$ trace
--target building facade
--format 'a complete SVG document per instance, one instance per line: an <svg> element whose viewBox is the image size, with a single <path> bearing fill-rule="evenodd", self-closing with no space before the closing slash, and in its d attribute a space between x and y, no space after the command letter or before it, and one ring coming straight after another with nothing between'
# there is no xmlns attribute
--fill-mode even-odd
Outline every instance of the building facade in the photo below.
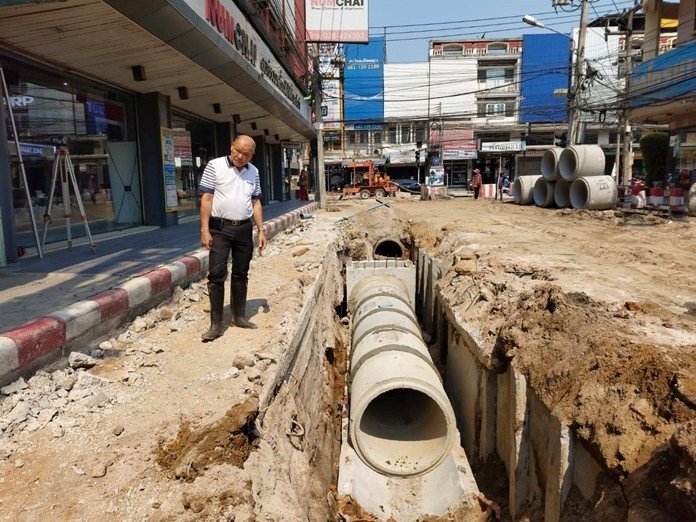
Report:
<svg viewBox="0 0 696 522"><path fill-rule="evenodd" d="M53 162L57 148L68 147L92 234L142 225L176 226L180 218L198 212L197 182L208 159L228 153L230 140L238 133L250 134L258 144L254 163L260 168L265 204L288 198L288 185L282 177L283 141L301 142L315 138L306 92L307 61L302 23L304 1L270 2L264 9L246 0L155 0L30 1L0 1L0 63L5 74L22 155L26 166L28 191L22 183L14 137L4 124L0 145L0 187L4 243L9 260L16 260L17 246L30 247L35 242L29 226L28 204L40 218L49 195ZM65 221L55 213L47 241L60 241L66 238ZM79 218L72 189L73 217ZM64 197L59 188L55 193L57 203ZM5 108L3 119L9 123L9 111Z"/></svg>

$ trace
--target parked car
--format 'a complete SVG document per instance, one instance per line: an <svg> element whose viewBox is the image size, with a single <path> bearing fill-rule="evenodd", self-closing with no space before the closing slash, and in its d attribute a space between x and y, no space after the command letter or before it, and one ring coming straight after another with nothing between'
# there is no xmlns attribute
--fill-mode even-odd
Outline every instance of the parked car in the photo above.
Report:
<svg viewBox="0 0 696 522"><path fill-rule="evenodd" d="M396 179L391 181L398 185L400 190L412 192L420 192L421 184L416 181L412 179Z"/></svg>

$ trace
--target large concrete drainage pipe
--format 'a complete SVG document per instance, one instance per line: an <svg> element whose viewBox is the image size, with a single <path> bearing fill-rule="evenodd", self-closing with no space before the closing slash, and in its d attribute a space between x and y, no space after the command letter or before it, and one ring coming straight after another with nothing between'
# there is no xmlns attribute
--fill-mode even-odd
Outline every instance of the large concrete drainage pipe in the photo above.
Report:
<svg viewBox="0 0 696 522"><path fill-rule="evenodd" d="M570 188L570 200L571 204L574 209L600 210L608 210L615 206L617 199L617 188L616 183L611 176L600 176L588 178L580 178L574 181Z"/></svg>
<svg viewBox="0 0 696 522"><path fill-rule="evenodd" d="M535 205L542 207L550 207L554 205L554 182L550 182L541 177L535 183L533 191L533 197Z"/></svg>
<svg viewBox="0 0 696 522"><path fill-rule="evenodd" d="M534 203L533 195L534 185L541 176L537 175L532 175L528 176L519 176L514 183L514 200L516 204L523 205L530 205Z"/></svg>
<svg viewBox="0 0 696 522"><path fill-rule="evenodd" d="M401 242L396 239L387 238L381 240L375 245L373 253L375 259L392 259L396 258L399 259L403 258L406 250Z"/></svg>
<svg viewBox="0 0 696 522"><path fill-rule="evenodd" d="M558 180L560 176L558 168L559 159L564 149L560 147L552 147L544 152L541 162L541 175L548 181L554 181Z"/></svg>
<svg viewBox="0 0 696 522"><path fill-rule="evenodd" d="M380 474L398 477L410 477L424 474L438 466L450 455L456 441L456 422L454 414L428 350L422 339L417 320L409 304L408 290L400 280L382 275L363 279L355 289L353 295L356 306L353 318L353 346L351 354L350 418L349 427L350 438L356 453L363 462Z"/></svg>
<svg viewBox="0 0 696 522"><path fill-rule="evenodd" d="M561 178L567 181L572 181L581 177L587 177L600 176L604 174L605 164L605 156L603 151L599 145L576 145L564 149L560 156L558 168Z"/></svg>
<svg viewBox="0 0 696 522"><path fill-rule="evenodd" d="M566 208L570 207L570 189L571 183L564 180L559 180L555 182L554 193L554 201L555 205L559 208Z"/></svg>

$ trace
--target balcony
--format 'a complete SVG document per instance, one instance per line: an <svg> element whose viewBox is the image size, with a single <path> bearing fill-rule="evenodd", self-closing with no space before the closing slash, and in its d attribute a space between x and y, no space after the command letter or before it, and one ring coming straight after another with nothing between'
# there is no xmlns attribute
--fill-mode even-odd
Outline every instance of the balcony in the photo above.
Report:
<svg viewBox="0 0 696 522"><path fill-rule="evenodd" d="M519 94L519 88L517 84L508 80L501 80L479 80L477 84L477 97L486 97L498 95L503 95L507 96Z"/></svg>

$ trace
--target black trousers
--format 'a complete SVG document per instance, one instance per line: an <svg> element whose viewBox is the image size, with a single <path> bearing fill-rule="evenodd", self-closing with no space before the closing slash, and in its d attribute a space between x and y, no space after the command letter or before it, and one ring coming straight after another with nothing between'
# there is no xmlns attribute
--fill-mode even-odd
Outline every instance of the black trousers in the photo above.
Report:
<svg viewBox="0 0 696 522"><path fill-rule="evenodd" d="M246 282L248 278L249 265L253 255L254 246L252 233L253 229L253 223L249 222L241 225L224 225L222 230L211 229L211 234L213 241L209 256L209 269L208 280L210 284L223 285L227 276L227 265L230 253L232 254L232 282Z"/></svg>
<svg viewBox="0 0 696 522"><path fill-rule="evenodd" d="M480 188L482 187L478 186L475 186L477 187L473 187L474 195L474 200L477 200L479 196Z"/></svg>

